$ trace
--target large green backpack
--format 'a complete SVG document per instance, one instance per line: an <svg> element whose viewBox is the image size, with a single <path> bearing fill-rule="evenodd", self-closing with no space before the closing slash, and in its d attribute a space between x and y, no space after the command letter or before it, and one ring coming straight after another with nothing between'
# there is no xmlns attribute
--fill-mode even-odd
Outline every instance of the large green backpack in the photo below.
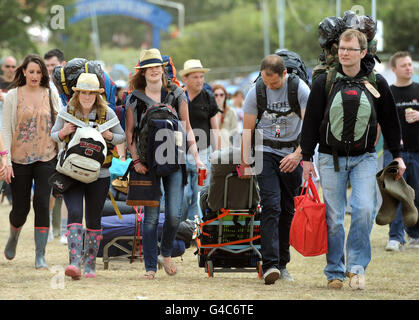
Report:
<svg viewBox="0 0 419 320"><path fill-rule="evenodd" d="M377 131L377 117L374 105L374 96L370 91L378 93L376 84L375 75L373 72L367 76L359 78L352 78L345 76L334 69L328 73L326 82L327 100L327 104L324 117L320 129L327 145L332 149L334 160L335 171L339 171L338 163L337 159L338 155L360 154L374 147Z"/></svg>

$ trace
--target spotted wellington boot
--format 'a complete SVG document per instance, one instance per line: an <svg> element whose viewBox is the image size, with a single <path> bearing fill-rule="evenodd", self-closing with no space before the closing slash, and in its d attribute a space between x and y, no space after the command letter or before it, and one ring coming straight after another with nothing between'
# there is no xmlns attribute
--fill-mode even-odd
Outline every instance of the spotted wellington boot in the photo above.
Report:
<svg viewBox="0 0 419 320"><path fill-rule="evenodd" d="M84 246L85 250L84 257L84 278L96 278L96 259L102 237L102 230L94 230L86 228L85 240L85 244Z"/></svg>
<svg viewBox="0 0 419 320"><path fill-rule="evenodd" d="M73 280L79 280L81 276L82 248L83 250L83 238L84 230L82 224L75 223L67 226L67 236L69 255L70 264L66 267L65 271L65 275L72 277Z"/></svg>

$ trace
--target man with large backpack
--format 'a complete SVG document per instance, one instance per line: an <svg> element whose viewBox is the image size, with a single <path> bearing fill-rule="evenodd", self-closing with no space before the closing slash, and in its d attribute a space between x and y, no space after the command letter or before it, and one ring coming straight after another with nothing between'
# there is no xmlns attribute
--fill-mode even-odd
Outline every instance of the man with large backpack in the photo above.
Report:
<svg viewBox="0 0 419 320"><path fill-rule="evenodd" d="M400 155L401 149L400 143L401 137L400 127L393 97L386 81L381 75L375 74L373 70L375 63L373 57L367 53L367 38L362 32L349 28L339 37L338 53L339 63L337 67L319 76L313 83L307 106L301 137L301 145L303 157L303 178L309 180L310 174L316 176L312 160L316 144L319 143L319 175L325 203L328 235L328 252L326 256L327 264L324 270L330 289L341 289L346 276L350 278L350 287L354 289L365 289L365 271L371 259L370 233L372 228L377 208L376 201L376 184L377 158L374 145L377 133L377 121L380 126L394 160L398 162L399 168L396 180L401 177L406 168ZM347 201L347 187L349 180L352 188L350 203L351 207L351 223L346 244L346 267L345 264L345 237L344 220Z"/></svg>
<svg viewBox="0 0 419 320"><path fill-rule="evenodd" d="M301 182L302 169L300 163L302 157L299 145L299 137L306 104L310 90L307 84L293 73L287 71L287 66L283 58L275 53L264 58L261 63L261 77L247 94L243 106L244 113L242 143L242 157L240 169L241 178L247 178L253 174L257 174L260 191L262 212L261 217L261 243L262 263L265 285L273 284L280 277L289 281L293 280L286 268L286 264L290 261L289 244L289 232L294 210L293 197L297 195ZM251 163L250 149L254 130L259 128L255 134L255 152L263 153L263 164ZM295 78L297 82L295 99L298 105L292 100L289 88ZM262 130L263 143L258 143L257 134ZM252 172L251 165L255 168L261 168L261 172ZM261 158L256 157L256 162Z"/></svg>

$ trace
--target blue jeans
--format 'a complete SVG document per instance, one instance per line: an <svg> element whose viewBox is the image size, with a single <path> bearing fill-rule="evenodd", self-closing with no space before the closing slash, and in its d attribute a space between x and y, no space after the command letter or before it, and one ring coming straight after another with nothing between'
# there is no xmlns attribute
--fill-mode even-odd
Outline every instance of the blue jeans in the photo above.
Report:
<svg viewBox="0 0 419 320"><path fill-rule="evenodd" d="M404 161L406 166L406 170L403 177L408 185L412 187L415 191L415 205L419 210L419 152L403 152L402 157ZM415 226L411 227L405 227L402 217L401 205L399 204L397 211L396 217L390 225L389 234L389 240L396 240L403 244L405 243L404 236L404 230L412 238L419 238L419 221ZM392 155L388 150L384 150L384 166L387 166L392 160Z"/></svg>
<svg viewBox="0 0 419 320"><path fill-rule="evenodd" d="M262 172L257 177L260 190L262 212L261 217L261 243L262 267L264 272L271 268L283 269L290 260L289 243L289 233L292 220L294 213L294 202L293 198L298 194L298 190L301 184L302 174L302 169L300 165L291 173L284 173L280 171L279 166L283 157L278 156L271 153L263 152L263 165Z"/></svg>
<svg viewBox="0 0 419 320"><path fill-rule="evenodd" d="M164 190L165 212L165 220L163 226L160 248L161 255L164 257L170 257L172 253L173 245L180 222L183 193L183 189L182 169L166 177L162 178ZM144 207L144 225L142 241L143 247L144 259L146 271L157 271L158 241L158 224L160 212L160 207Z"/></svg>
<svg viewBox="0 0 419 320"><path fill-rule="evenodd" d="M324 272L328 280L339 279L343 281L345 277L346 271L358 274L363 274L371 259L371 252L370 235L374 221L376 209L376 183L377 157L376 153L366 153L360 156L338 157L339 165L339 172L334 171L333 155L319 153L319 167L320 181L326 206L326 218L328 230L328 252L326 256L327 263ZM345 265L345 230L344 226L345 210L347 203L347 189L349 179L353 190L350 197L350 204L352 208L350 227L346 243L346 269Z"/></svg>
<svg viewBox="0 0 419 320"><path fill-rule="evenodd" d="M186 219L193 220L195 215L202 217L202 213L198 209L198 194L204 186L198 186L198 175L196 165L194 158L190 154L186 159L186 170L188 179L188 183L185 187L184 193L184 197L182 207L182 214L181 221L185 221ZM207 149L203 150L199 154L201 160L207 168L208 172L208 178L204 181L204 185L209 185L211 164L210 165L209 156L211 151L211 147Z"/></svg>

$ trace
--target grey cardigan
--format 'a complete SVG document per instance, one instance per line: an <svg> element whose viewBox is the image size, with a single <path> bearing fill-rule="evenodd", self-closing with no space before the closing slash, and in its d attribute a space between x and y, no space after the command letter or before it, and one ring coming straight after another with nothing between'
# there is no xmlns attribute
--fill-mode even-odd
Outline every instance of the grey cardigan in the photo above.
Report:
<svg viewBox="0 0 419 320"><path fill-rule="evenodd" d="M111 144L116 145L125 142L125 133L122 128L120 124L110 129L113 134L113 138L110 142ZM57 118L51 132L51 136L53 140L59 143L62 142L59 137L58 133L63 127L66 121L59 117ZM106 116L106 120L109 120L117 116L113 110L109 107L107 107ZM101 168L100 175L99 173L99 178L104 178L110 176L109 169L107 168ZM96 110L92 110L89 115L89 119L96 119ZM63 107L67 112L67 106ZM76 116L80 115L76 113Z"/></svg>

